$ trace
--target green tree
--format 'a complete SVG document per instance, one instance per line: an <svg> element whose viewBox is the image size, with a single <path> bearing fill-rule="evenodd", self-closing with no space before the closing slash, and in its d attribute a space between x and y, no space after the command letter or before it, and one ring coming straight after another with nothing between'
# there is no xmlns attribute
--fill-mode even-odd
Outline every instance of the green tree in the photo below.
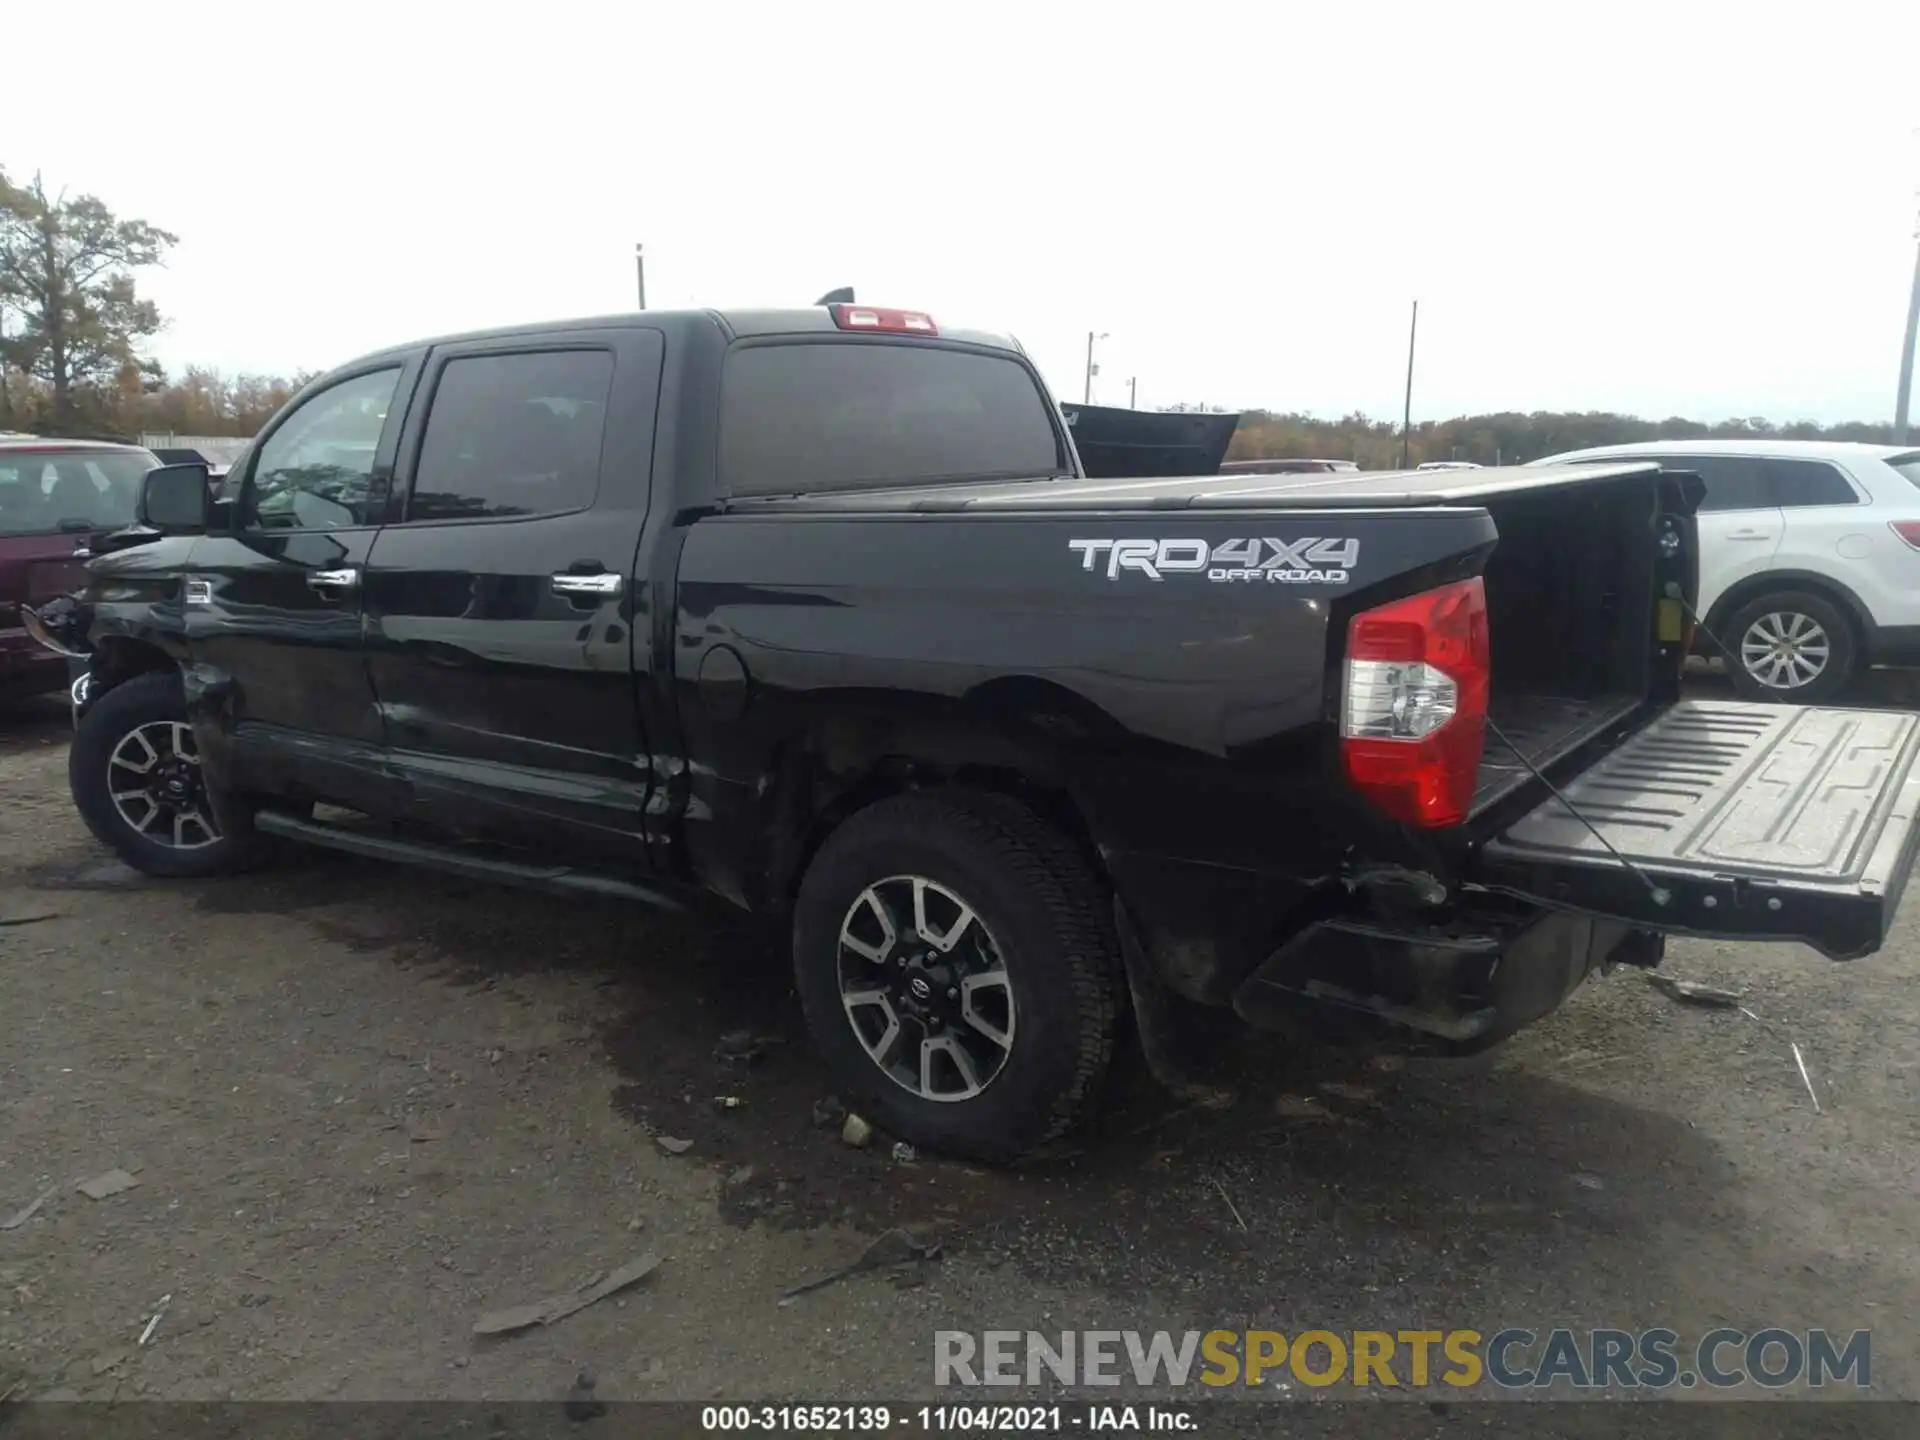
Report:
<svg viewBox="0 0 1920 1440"><path fill-rule="evenodd" d="M139 354L140 342L158 332L163 322L153 302L138 297L134 271L160 264L177 237L142 220L121 220L99 199L90 195L49 197L38 174L28 185L16 185L0 170L0 366L44 383L49 401L49 428L60 433L81 424L83 398L136 391L144 378L158 379L159 367Z"/></svg>

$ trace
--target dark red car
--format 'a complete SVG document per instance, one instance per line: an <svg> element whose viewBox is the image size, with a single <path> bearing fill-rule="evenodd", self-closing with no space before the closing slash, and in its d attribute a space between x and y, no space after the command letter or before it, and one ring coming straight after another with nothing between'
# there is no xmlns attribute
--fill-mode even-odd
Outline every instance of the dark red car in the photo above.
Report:
<svg viewBox="0 0 1920 1440"><path fill-rule="evenodd" d="M131 524L140 478L160 463L152 453L139 447L99 442L0 435L0 702L65 687L68 676L66 660L35 643L23 628L20 606L42 604L84 585L83 558L75 558L100 537Z"/></svg>

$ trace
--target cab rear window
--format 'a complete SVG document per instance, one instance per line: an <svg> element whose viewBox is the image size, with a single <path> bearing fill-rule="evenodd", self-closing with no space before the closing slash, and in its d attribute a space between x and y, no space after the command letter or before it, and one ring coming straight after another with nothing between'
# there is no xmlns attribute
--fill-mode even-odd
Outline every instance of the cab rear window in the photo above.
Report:
<svg viewBox="0 0 1920 1440"><path fill-rule="evenodd" d="M1014 357L931 345L862 341L738 345L727 358L722 384L719 465L720 493L739 496L808 493L941 481L1041 477L1064 471L1059 436L1043 393L1031 372Z"/></svg>

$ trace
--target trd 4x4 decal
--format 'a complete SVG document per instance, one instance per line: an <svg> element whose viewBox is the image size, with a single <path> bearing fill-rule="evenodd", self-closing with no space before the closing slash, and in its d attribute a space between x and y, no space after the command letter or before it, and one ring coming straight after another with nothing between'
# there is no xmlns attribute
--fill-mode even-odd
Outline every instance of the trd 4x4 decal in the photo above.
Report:
<svg viewBox="0 0 1920 1440"><path fill-rule="evenodd" d="M1216 544L1196 539L1073 539L1068 542L1088 573L1103 568L1108 579L1117 580L1123 571L1134 571L1155 582L1169 573L1201 573L1215 583L1264 582L1304 584L1346 584L1359 559L1359 539L1308 537L1290 540L1266 537L1227 540Z"/></svg>

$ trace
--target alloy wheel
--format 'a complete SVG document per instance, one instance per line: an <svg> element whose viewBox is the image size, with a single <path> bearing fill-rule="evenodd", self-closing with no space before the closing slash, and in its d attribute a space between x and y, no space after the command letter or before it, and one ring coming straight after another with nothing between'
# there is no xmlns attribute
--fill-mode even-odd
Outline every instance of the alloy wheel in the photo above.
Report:
<svg viewBox="0 0 1920 1440"><path fill-rule="evenodd" d="M132 830L158 844L181 850L193 850L216 844L221 837L213 814L191 726L181 721L154 721L136 727L120 739L108 759L108 791L117 812Z"/></svg>
<svg viewBox="0 0 1920 1440"><path fill-rule="evenodd" d="M855 1034L871 1060L898 1085L925 1101L952 1102L974 1099L1001 1074L1011 1053L1015 1029L1014 997L1003 953L973 907L951 889L923 876L903 875L880 880L862 891L845 914L839 931L838 972L842 1007Z"/></svg>
<svg viewBox="0 0 1920 1440"><path fill-rule="evenodd" d="M1795 611L1763 613L1750 625L1740 643L1741 663L1756 682L1771 689L1795 690L1815 682L1825 671L1831 655L1831 641L1825 628L1811 616Z"/></svg>

